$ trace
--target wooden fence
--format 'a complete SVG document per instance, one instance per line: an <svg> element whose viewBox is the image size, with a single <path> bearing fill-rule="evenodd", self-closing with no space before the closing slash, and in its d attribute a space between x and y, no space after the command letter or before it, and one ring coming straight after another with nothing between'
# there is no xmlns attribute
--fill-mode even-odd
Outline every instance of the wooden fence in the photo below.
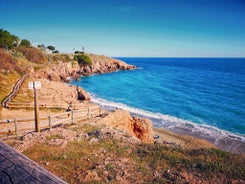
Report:
<svg viewBox="0 0 245 184"><path fill-rule="evenodd" d="M84 104L82 103L78 103L70 105L68 104L50 104L40 103L38 104L39 108L44 108L49 109L54 108L67 109L69 105L70 107L71 108L75 110L79 109L84 108ZM7 108L12 109L19 109L34 108L34 103L26 103L12 102L8 102L6 105Z"/></svg>
<svg viewBox="0 0 245 184"><path fill-rule="evenodd" d="M93 117L95 117L105 113L99 106L94 106L96 107L91 107L86 109L80 110L75 110L58 114L50 116L45 117L41 117L39 118L40 122L40 128L43 129L51 129L56 126L66 124L70 124L74 123L78 121L89 119ZM4 135L6 134L11 136L15 134L16 138L27 133L32 132L35 130L35 120L33 119L19 119L13 118L15 119L7 120L0 120L0 126L2 127L0 131L0 134Z"/></svg>

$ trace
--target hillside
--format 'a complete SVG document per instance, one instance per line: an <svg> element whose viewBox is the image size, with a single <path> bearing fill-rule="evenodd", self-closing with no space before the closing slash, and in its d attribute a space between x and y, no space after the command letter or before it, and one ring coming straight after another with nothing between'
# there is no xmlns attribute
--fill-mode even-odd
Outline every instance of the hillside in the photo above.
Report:
<svg viewBox="0 0 245 184"><path fill-rule="evenodd" d="M14 50L4 51L0 48L0 90L0 100L2 101L8 95L17 79L28 73L30 75L29 79L25 81L24 85L27 86L28 81L48 79L46 80L55 82L60 81L69 81L73 78L74 79L83 76L91 75L97 73L107 73L119 70L130 70L136 68L123 62L109 57L96 55L92 54L86 54L92 60L92 65L79 65L78 61L74 60L75 54L49 54L48 56L38 48L27 48L23 47ZM22 93L18 94L14 100L29 103L32 98L30 92L26 86L25 88L21 88ZM87 97L86 92L83 92ZM44 88L42 91L46 90Z"/></svg>
<svg viewBox="0 0 245 184"><path fill-rule="evenodd" d="M188 136L176 134L159 128L154 128L150 120L132 116L129 112L118 109L111 111L100 109L104 112L89 118L76 121L72 124L62 124L49 131L43 129L42 133L25 132L14 140L13 130L8 129L8 124L0 124L0 130L8 131L7 136L1 135L2 140L6 142L64 180L70 183L245 183L245 155L232 154L218 149L207 141ZM91 104L89 95L84 89L69 85L68 81L84 76L113 72L119 70L128 70L135 69L135 66L129 65L121 61L109 57L86 53L69 54L47 53L40 47L34 48L29 45L15 46L10 44L8 49L0 49L0 99L3 100L10 92L17 79L28 73L29 77L25 80L16 96L12 99L11 103L33 104L33 91L28 89L28 81L40 81L43 89L38 91L39 99L44 108L47 104L55 106L64 105L65 108L57 108L51 109L45 108L39 109L42 116L54 115L58 112L65 113L67 107L70 103L85 109L96 104ZM27 118L33 118L33 108L13 109L1 108L0 119ZM75 56L79 58L90 58L83 60L77 60Z"/></svg>

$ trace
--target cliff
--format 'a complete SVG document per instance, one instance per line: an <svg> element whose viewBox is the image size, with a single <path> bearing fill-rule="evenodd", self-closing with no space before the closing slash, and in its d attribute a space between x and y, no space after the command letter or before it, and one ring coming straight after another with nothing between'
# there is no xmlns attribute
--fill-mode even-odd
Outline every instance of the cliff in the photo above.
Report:
<svg viewBox="0 0 245 184"><path fill-rule="evenodd" d="M80 65L75 61L72 59L74 55L70 55L70 61L67 61L67 57L64 61L63 57L54 62L49 64L49 66L42 69L41 69L35 73L35 77L40 78L44 78L48 79L52 81L58 81L62 80L64 81L68 81L72 78L76 78L80 76L88 76L94 74L110 73L113 72L120 70L131 70L136 68L135 66L127 64L124 62L113 58L91 54L89 54L89 56L92 61L92 65Z"/></svg>

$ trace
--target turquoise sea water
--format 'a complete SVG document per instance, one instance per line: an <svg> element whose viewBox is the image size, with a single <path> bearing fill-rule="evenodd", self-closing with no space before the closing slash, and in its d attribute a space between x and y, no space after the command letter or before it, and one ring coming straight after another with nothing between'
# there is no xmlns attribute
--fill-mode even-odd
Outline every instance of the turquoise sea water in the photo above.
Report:
<svg viewBox="0 0 245 184"><path fill-rule="evenodd" d="M108 108L122 108L128 110L134 114L148 117L152 119L155 126L164 127L179 133L183 133L198 136L206 139L218 145L222 143L224 138L231 140L245 142L245 59L203 58L118 58L130 64L136 65L139 69L130 71L120 71L115 73L82 77L80 81L73 81L72 84L81 86L87 90L93 97L93 101L102 105Z"/></svg>

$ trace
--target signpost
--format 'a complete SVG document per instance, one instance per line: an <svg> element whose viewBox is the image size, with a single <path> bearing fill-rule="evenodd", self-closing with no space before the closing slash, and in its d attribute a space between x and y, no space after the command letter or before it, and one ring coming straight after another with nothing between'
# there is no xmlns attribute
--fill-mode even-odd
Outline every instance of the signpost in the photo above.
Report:
<svg viewBox="0 0 245 184"><path fill-rule="evenodd" d="M28 83L28 88L32 90L34 90L34 101L35 117L35 130L36 132L40 132L39 114L38 102L38 98L37 89L41 89L41 82L35 81L31 82Z"/></svg>

